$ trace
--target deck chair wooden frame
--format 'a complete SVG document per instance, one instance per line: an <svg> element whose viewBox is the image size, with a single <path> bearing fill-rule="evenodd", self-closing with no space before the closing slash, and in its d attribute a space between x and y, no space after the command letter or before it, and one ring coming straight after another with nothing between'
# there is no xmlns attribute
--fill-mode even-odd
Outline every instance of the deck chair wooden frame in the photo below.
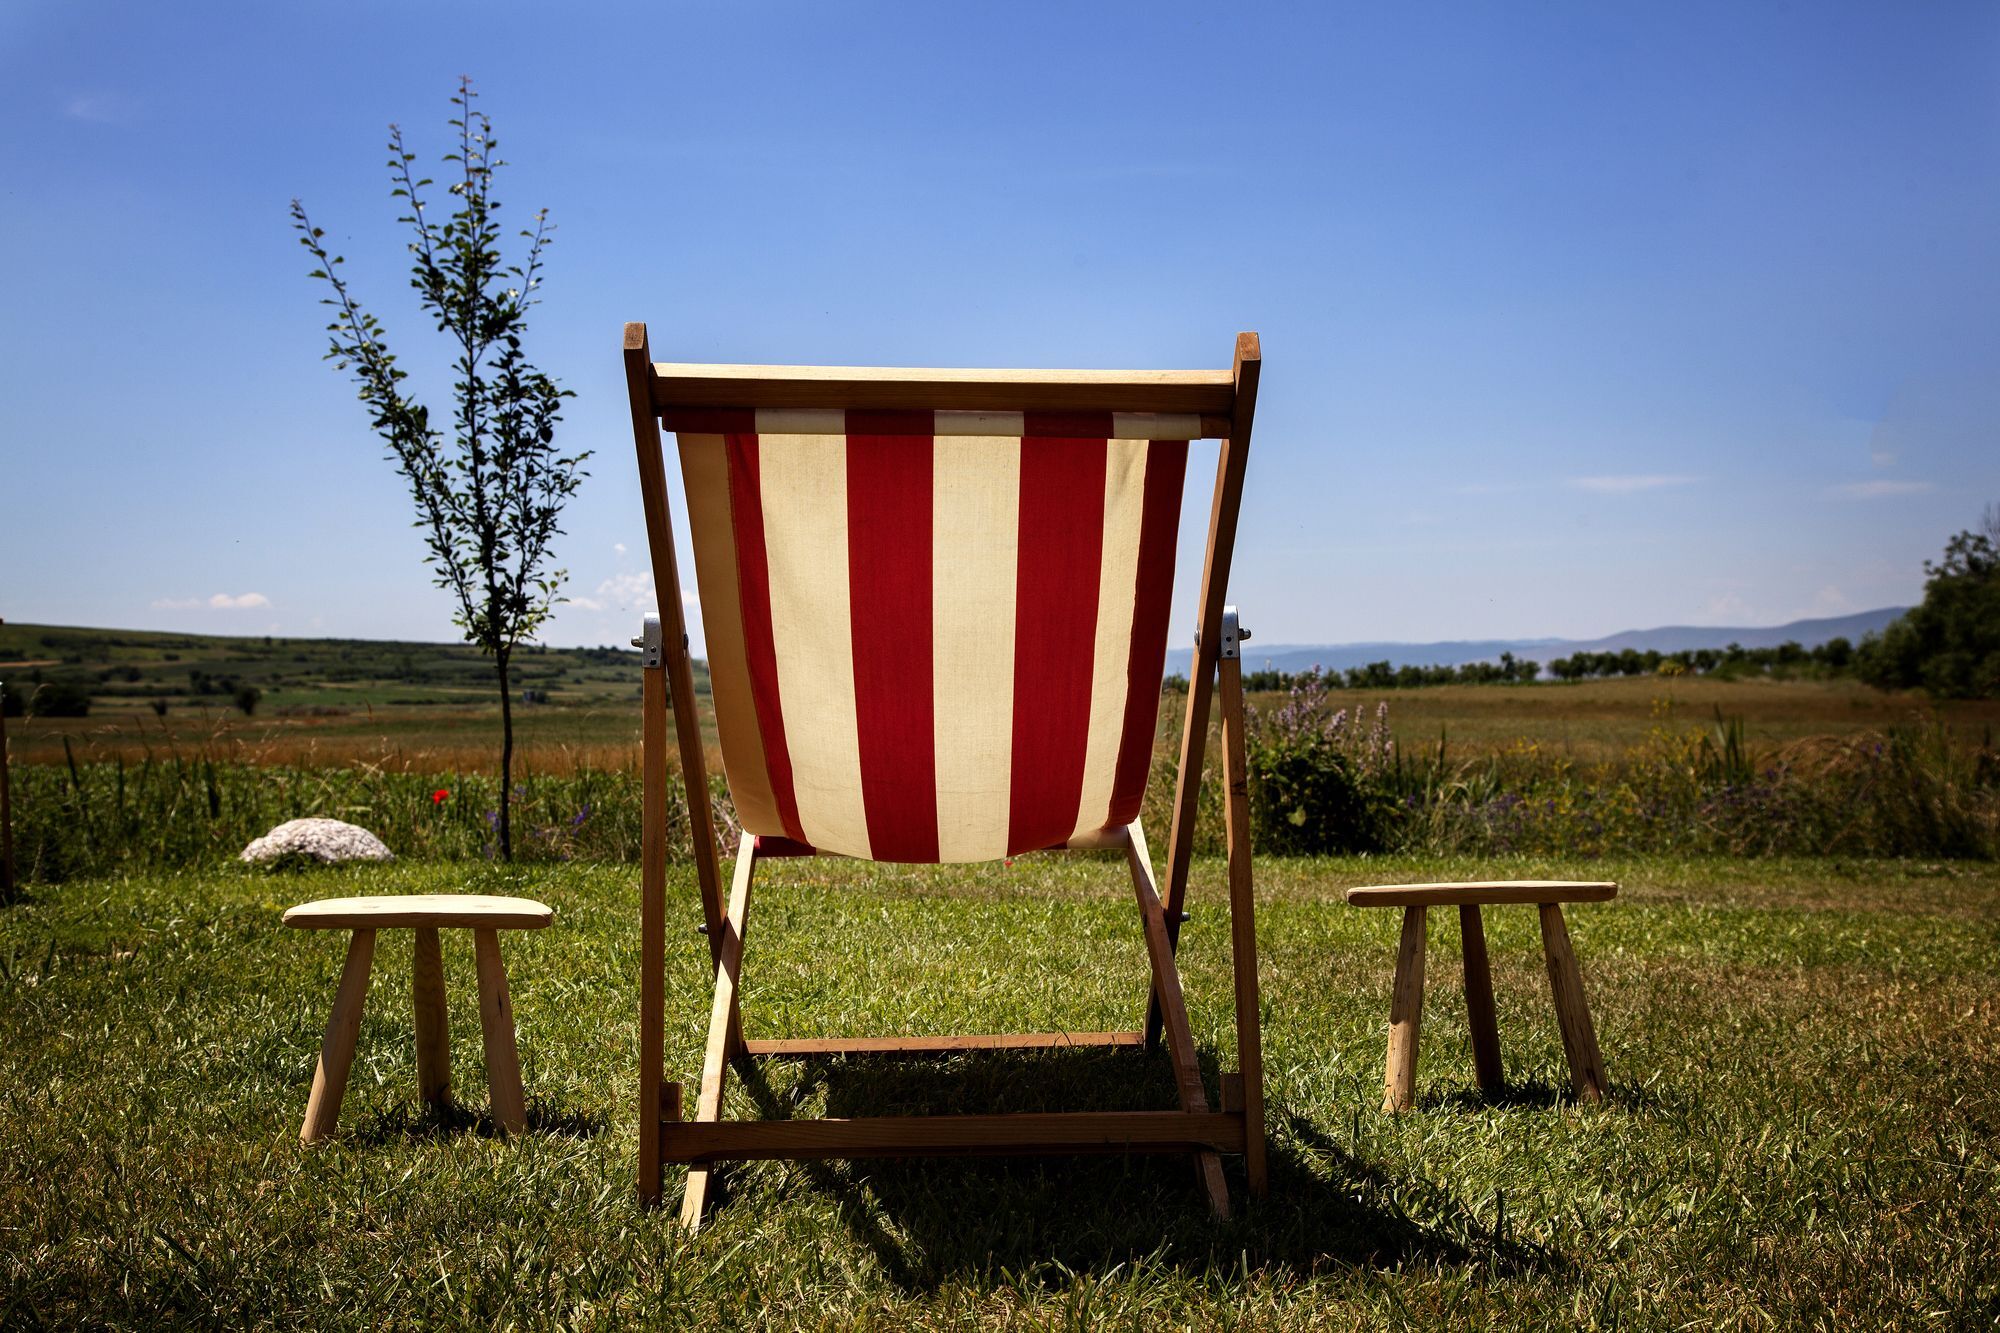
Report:
<svg viewBox="0 0 2000 1333"><path fill-rule="evenodd" d="M1261 1047L1238 626L1225 598L1262 364L1257 334L1238 334L1231 368L1211 371L1001 371L654 364L643 323L625 326L623 350L645 515L661 610L643 634L643 800L638 1194L645 1204L661 1200L665 1162L689 1166L681 1216L691 1230L701 1223L713 1164L734 1160L1143 1152L1191 1155L1212 1213L1227 1218L1231 1205L1218 1154L1242 1154L1251 1195L1267 1191ZM679 410L768 408L1200 414L1200 437L1220 440L1163 886L1137 821L1066 845L1123 851L1132 881L1152 980L1142 1027L1118 1032L819 1039L746 1038L740 1015L747 919L760 848L748 835L738 847L726 903L713 814L698 794L686 806L714 988L702 1070L691 1116L685 1116L680 1086L663 1075L669 716L674 725L685 792L705 793L708 782L668 499L661 416ZM1174 1110L733 1121L720 1118L726 1077L732 1059L864 1054L920 1056L980 1050L1029 1050L1084 1045L1157 1049L1164 1035L1180 1102ZM1222 1075L1219 1108L1212 1106L1200 1071L1176 963L1214 691L1221 696L1228 893L1239 1070Z"/></svg>

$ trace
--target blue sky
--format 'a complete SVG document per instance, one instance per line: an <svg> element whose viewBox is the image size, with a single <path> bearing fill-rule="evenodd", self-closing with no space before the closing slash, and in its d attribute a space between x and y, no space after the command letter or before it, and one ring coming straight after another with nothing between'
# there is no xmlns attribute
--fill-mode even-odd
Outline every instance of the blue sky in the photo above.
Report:
<svg viewBox="0 0 2000 1333"><path fill-rule="evenodd" d="M398 120L426 158L443 151L455 78L474 75L508 160L501 194L520 219L546 203L560 227L532 346L574 391L565 438L598 451L558 552L575 599L552 623L552 643L622 642L650 594L616 341L623 320L646 319L662 359L957 365L1222 365L1239 327L1262 331L1267 373L1232 594L1267 643L1595 634L1660 623L1768 623L1914 600L1922 567L2000 488L2000 6L1743 4L1378 6L901 5L13 4L0 11L0 247L8 271L0 304L0 614L14 621L371 637L453 638L448 601L427 582L405 495L345 381L322 361L321 308L284 210L301 195L409 362L435 351L413 308L383 165L385 124Z"/></svg>

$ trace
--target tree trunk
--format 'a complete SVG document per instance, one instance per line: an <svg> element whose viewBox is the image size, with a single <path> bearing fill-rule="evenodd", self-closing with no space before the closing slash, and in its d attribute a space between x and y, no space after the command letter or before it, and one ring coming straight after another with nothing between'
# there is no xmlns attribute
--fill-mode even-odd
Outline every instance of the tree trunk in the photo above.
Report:
<svg viewBox="0 0 2000 1333"><path fill-rule="evenodd" d="M503 861L511 861L511 767L513 744L509 658L505 650L495 654L502 709L503 734L497 832L499 857Z"/></svg>

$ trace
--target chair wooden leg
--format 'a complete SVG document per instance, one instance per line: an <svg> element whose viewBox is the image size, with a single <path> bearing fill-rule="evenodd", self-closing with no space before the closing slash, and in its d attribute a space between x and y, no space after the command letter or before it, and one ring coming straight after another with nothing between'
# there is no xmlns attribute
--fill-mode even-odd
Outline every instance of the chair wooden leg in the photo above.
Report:
<svg viewBox="0 0 2000 1333"><path fill-rule="evenodd" d="M426 1104L441 1108L449 1103L450 1064L448 1023L439 934L436 927L417 927L413 932L412 1006L419 1096Z"/></svg>
<svg viewBox="0 0 2000 1333"><path fill-rule="evenodd" d="M496 930L475 928L474 939L482 1031L488 1075L492 1118L502 1133L515 1134L525 1131L526 1119L514 1020L505 972Z"/></svg>
<svg viewBox="0 0 2000 1333"><path fill-rule="evenodd" d="M747 913L755 868L755 850L752 835L745 834L738 850L727 913L721 928L714 995L695 1120L713 1122L720 1118L729 1060L740 1040L738 1000L747 925ZM708 1166L690 1166L680 1220L691 1231L699 1230L712 1174Z"/></svg>
<svg viewBox="0 0 2000 1333"><path fill-rule="evenodd" d="M1428 909L1422 906L1405 907L1392 995L1391 1018L1385 1077L1384 1111L1408 1110L1414 1103L1423 992Z"/></svg>
<svg viewBox="0 0 2000 1333"><path fill-rule="evenodd" d="M1245 1117L1245 1165L1247 1186L1253 1198L1268 1195L1267 1143L1265 1138L1260 993L1257 965L1252 860L1240 658L1222 660L1219 673L1223 739L1224 792L1236 1032L1243 1099L1240 1109Z"/></svg>
<svg viewBox="0 0 2000 1333"><path fill-rule="evenodd" d="M1586 1002L1579 970L1559 902L1538 905L1546 965L1575 1095L1592 1103L1602 1100L1606 1086L1600 1051Z"/></svg>
<svg viewBox="0 0 2000 1333"><path fill-rule="evenodd" d="M364 928L353 931L322 1044L300 1136L302 1143L312 1143L328 1136L335 1129L356 1046L372 962L376 931Z"/></svg>
<svg viewBox="0 0 2000 1333"><path fill-rule="evenodd" d="M665 841L667 798L666 743L666 684L664 667L652 666L642 670L642 823L640 971L638 1178L637 1193L642 1206L659 1203L663 1190L659 1127L663 1109L665 898Z"/></svg>
<svg viewBox="0 0 2000 1333"><path fill-rule="evenodd" d="M1158 894L1143 832L1136 821L1130 828L1126 851L1140 910L1154 985L1182 1111L1204 1113L1209 1110L1170 940L1166 928L1164 907ZM1196 1153L1196 1169L1214 1216L1222 1220L1230 1216L1229 1197L1218 1154L1210 1150Z"/></svg>
<svg viewBox="0 0 2000 1333"><path fill-rule="evenodd" d="M1462 943L1465 991L1476 1076L1481 1090L1491 1096L1504 1090L1504 1073L1481 909L1477 904L1464 904L1459 907Z"/></svg>

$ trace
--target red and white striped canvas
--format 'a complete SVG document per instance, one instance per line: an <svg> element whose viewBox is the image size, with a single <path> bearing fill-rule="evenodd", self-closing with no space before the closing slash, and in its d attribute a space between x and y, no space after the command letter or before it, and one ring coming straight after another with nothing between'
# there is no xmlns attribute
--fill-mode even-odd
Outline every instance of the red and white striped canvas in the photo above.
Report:
<svg viewBox="0 0 2000 1333"><path fill-rule="evenodd" d="M844 855L898 862L978 861L1053 846L1137 819L1152 756L1188 439L1200 436L1198 417L1123 414L777 410L668 412L664 424L678 434L723 763L744 829Z"/></svg>

